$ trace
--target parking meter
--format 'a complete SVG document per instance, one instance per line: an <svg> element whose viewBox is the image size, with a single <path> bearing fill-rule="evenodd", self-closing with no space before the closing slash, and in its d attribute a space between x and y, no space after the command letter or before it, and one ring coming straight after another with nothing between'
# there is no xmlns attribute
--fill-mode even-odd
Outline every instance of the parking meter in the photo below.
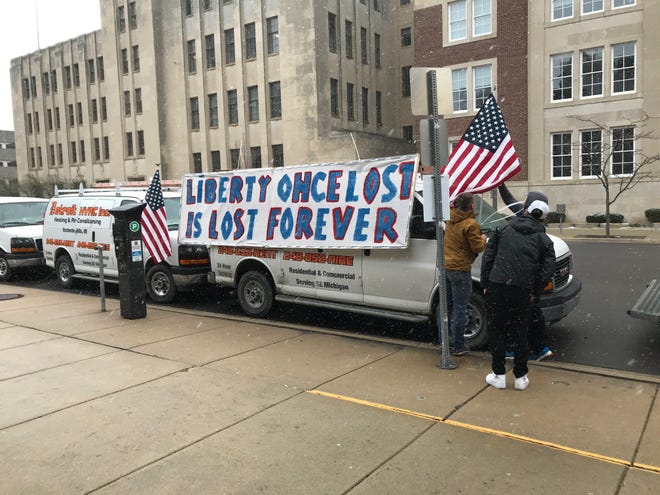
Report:
<svg viewBox="0 0 660 495"><path fill-rule="evenodd" d="M120 312L122 317L128 319L146 318L146 294L141 225L140 220L145 204L133 203L108 210L115 218L113 226L113 236L117 261L120 299Z"/></svg>

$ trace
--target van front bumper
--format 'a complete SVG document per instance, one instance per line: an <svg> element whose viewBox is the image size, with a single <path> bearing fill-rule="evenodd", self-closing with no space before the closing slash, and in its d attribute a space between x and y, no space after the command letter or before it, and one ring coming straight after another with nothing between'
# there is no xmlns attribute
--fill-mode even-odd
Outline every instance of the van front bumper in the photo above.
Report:
<svg viewBox="0 0 660 495"><path fill-rule="evenodd" d="M210 270L210 266L206 265L205 266L195 267L171 267L171 273L177 288L188 288L207 284L207 274Z"/></svg>
<svg viewBox="0 0 660 495"><path fill-rule="evenodd" d="M544 314L545 322L550 323L557 322L565 317L578 305L582 286L580 280L573 275L568 285L561 290L550 294L545 294L540 297L539 304Z"/></svg>
<svg viewBox="0 0 660 495"><path fill-rule="evenodd" d="M33 254L34 253L16 254L7 253L5 256L8 266L12 268L40 267L45 265L45 258L43 257L43 253Z"/></svg>

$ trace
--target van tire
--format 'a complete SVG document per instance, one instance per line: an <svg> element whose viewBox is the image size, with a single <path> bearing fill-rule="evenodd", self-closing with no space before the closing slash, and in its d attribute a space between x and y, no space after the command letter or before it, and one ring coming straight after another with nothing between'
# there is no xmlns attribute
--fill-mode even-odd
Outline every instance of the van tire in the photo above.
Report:
<svg viewBox="0 0 660 495"><path fill-rule="evenodd" d="M240 279L238 286L238 297L241 307L246 314L255 317L265 317L271 311L274 300L274 291L273 286L267 276L260 272L256 271L247 271Z"/></svg>
<svg viewBox="0 0 660 495"><path fill-rule="evenodd" d="M55 268L56 274L60 285L65 288L71 288L74 283L74 278L75 270L72 261L68 255L63 255L56 259Z"/></svg>
<svg viewBox="0 0 660 495"><path fill-rule="evenodd" d="M13 272L12 268L9 265L5 255L0 253L0 281L4 282L9 280L12 276Z"/></svg>
<svg viewBox="0 0 660 495"><path fill-rule="evenodd" d="M478 350L487 348L489 339L487 324L487 312L484 297L482 293L473 290L468 303L468 311L465 332L465 340L466 346L473 350Z"/></svg>
<svg viewBox="0 0 660 495"><path fill-rule="evenodd" d="M169 303L173 301L177 292L174 280L170 270L166 265L158 264L153 266L148 270L146 278L146 289L149 296L152 301L158 303Z"/></svg>

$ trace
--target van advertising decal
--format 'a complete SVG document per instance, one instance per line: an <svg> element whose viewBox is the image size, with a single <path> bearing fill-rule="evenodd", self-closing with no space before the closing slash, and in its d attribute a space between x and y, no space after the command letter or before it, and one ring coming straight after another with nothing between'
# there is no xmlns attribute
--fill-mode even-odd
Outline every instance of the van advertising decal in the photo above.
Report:
<svg viewBox="0 0 660 495"><path fill-rule="evenodd" d="M270 169L252 169L213 173L183 175L182 190L179 242L231 246L248 246L274 248L405 248L408 241L408 226L418 165L417 154L394 157L338 163L294 166Z"/></svg>

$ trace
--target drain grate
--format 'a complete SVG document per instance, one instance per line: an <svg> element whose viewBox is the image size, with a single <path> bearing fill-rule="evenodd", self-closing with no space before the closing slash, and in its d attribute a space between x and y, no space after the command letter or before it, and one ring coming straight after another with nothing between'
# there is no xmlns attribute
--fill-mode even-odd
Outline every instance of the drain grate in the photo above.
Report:
<svg viewBox="0 0 660 495"><path fill-rule="evenodd" d="M9 300L19 298L24 296L21 294L0 294L0 301L5 300Z"/></svg>

